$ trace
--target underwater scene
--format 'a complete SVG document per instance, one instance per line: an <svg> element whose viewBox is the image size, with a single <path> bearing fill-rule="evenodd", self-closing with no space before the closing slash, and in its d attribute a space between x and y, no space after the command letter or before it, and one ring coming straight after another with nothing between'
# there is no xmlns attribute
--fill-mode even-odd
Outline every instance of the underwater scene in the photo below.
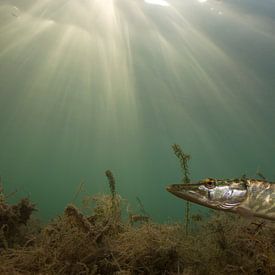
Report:
<svg viewBox="0 0 275 275"><path fill-rule="evenodd" d="M275 274L275 0L0 0L0 274L191 274Z"/></svg>

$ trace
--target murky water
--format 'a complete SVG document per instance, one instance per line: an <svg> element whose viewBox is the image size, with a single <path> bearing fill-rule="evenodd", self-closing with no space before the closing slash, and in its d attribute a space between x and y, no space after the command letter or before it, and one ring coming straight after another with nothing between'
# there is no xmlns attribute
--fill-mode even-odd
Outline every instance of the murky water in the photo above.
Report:
<svg viewBox="0 0 275 275"><path fill-rule="evenodd" d="M164 187L171 182L177 182L182 178L178 162L171 149L171 144L178 143L192 156L190 167L192 180L208 177L227 178L238 177L245 173L253 178L258 169L269 179L275 180L275 1L241 0L223 1L207 0L80 0L49 0L39 1L29 0L5 1L0 2L0 172L7 192L18 189L17 197L28 195L37 204L44 219L51 217L63 210L66 204L72 200L80 183L84 182L85 192L92 194L109 190L103 171L111 168L117 180L117 190L134 205L136 196L140 198L148 212L157 220L180 219L184 216L184 203L166 192Z"/></svg>

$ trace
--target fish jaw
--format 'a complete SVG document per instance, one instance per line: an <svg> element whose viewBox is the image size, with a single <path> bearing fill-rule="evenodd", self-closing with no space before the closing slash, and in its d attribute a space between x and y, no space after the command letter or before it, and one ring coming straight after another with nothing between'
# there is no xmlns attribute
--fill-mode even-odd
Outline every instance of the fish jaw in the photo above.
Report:
<svg viewBox="0 0 275 275"><path fill-rule="evenodd" d="M260 180L250 179L245 179L223 180L209 178L193 184L173 184L166 187L167 191L180 198L206 207L218 210L227 211L240 214L240 215L250 217L258 217L275 221L275 183Z"/></svg>
<svg viewBox="0 0 275 275"><path fill-rule="evenodd" d="M230 186L223 182L216 186L209 186L208 181L204 182L195 183L187 184L173 184L167 187L167 191L180 198L206 207L218 210L229 211L234 211L234 208L238 207L245 199L247 193L246 189L239 190L239 186Z"/></svg>
<svg viewBox="0 0 275 275"><path fill-rule="evenodd" d="M166 190L176 196L182 199L195 203L208 207L215 208L215 206L210 204L209 200L207 198L207 193L201 185L202 184L197 184L193 183L195 184L173 184L166 187Z"/></svg>

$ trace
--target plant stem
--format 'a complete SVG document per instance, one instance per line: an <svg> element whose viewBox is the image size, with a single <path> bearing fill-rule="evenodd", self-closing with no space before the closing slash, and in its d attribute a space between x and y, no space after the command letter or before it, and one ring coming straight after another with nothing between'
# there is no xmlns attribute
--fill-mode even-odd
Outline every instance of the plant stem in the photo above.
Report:
<svg viewBox="0 0 275 275"><path fill-rule="evenodd" d="M182 182L185 184L190 183L190 179L189 176L190 174L188 166L188 162L190 159L190 155L185 154L182 149L178 144L174 144L173 143L172 148L175 154L178 158L179 159L181 168L183 173L183 177ZM190 217L189 219L190 213L190 204L187 200L185 210L186 213L185 218L185 227L186 235L188 235L190 222Z"/></svg>

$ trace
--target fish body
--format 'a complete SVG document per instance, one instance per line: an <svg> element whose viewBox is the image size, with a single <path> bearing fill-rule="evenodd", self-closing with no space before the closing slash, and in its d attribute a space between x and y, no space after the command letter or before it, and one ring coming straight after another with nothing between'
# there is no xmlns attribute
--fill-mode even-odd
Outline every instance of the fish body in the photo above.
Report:
<svg viewBox="0 0 275 275"><path fill-rule="evenodd" d="M275 221L275 184L264 180L250 179L242 179L226 180L209 178L198 182L199 183L185 184L172 184L165 189L173 194L185 200L218 210L226 211L236 213L247 216L258 217Z"/></svg>

